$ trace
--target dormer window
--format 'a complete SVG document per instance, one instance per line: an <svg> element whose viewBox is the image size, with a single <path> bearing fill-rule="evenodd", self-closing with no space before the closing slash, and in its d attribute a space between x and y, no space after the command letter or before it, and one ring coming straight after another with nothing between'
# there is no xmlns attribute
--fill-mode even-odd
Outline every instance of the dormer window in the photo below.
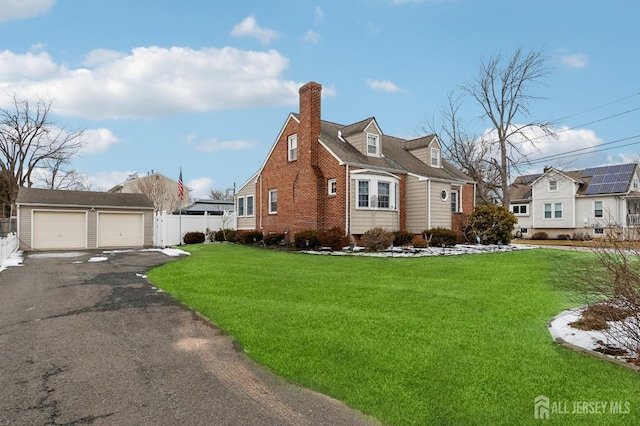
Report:
<svg viewBox="0 0 640 426"><path fill-rule="evenodd" d="M297 159L297 134L293 134L288 137L288 161L296 161Z"/></svg>
<svg viewBox="0 0 640 426"><path fill-rule="evenodd" d="M440 167L440 149L436 148L431 148L431 166L434 167Z"/></svg>
<svg viewBox="0 0 640 426"><path fill-rule="evenodd" d="M638 190L640 186L640 183L637 177L634 177L633 181L632 186L634 190Z"/></svg>
<svg viewBox="0 0 640 426"><path fill-rule="evenodd" d="M379 156L380 151L379 148L379 136L375 134L373 134L367 133L367 154L373 156Z"/></svg>

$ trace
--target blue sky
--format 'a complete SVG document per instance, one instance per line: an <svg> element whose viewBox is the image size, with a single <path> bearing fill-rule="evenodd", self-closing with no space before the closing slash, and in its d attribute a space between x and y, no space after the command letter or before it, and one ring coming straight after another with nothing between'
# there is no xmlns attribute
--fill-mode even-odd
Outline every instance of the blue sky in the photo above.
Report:
<svg viewBox="0 0 640 426"><path fill-rule="evenodd" d="M385 134L408 138L424 135L426 123L438 117L450 91L476 76L481 59L499 51L509 54L516 48L545 50L552 72L534 92L544 98L531 105L532 120L551 121L560 132L557 140L540 139L533 159L592 146L601 148L599 152L563 160L574 168L638 160L640 137L640 97L637 18L640 14L640 2L628 0L618 2L526 0L349 0L317 2L272 0L267 2L236 0L232 2L143 0L0 0L0 101L4 106L9 94L33 100L43 97L53 100L54 122L69 129L86 128L91 139L82 154L72 165L90 177L94 189L107 189L123 181L129 173L157 171L176 179L182 166L184 180L196 197L205 197L209 188L224 189L244 183L260 166L290 112L298 112L297 88L310 80L323 84L322 118L346 125L374 115ZM477 118L480 111L468 100L463 111L470 133L482 134L488 126Z"/></svg>

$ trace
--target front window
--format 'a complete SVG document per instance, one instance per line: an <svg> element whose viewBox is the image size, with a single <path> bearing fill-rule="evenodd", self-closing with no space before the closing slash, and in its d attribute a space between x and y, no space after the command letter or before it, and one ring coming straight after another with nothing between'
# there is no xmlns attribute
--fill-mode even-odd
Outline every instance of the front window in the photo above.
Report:
<svg viewBox="0 0 640 426"><path fill-rule="evenodd" d="M554 218L559 219L561 219L563 215L562 210L562 203L555 203L554 208Z"/></svg>
<svg viewBox="0 0 640 426"><path fill-rule="evenodd" d="M515 215L520 215L520 216L529 214L528 213L528 207L525 203L524 205L513 205L512 207L512 211L514 214Z"/></svg>
<svg viewBox="0 0 640 426"><path fill-rule="evenodd" d="M272 189L274 190L269 190L269 214L273 214L277 213L277 189Z"/></svg>
<svg viewBox="0 0 640 426"><path fill-rule="evenodd" d="M594 216L597 218L602 218L603 216L603 202L601 201L595 201L594 204Z"/></svg>
<svg viewBox="0 0 640 426"><path fill-rule="evenodd" d="M335 179L330 179L328 182L328 194L331 195L336 195L337 193L337 180Z"/></svg>
<svg viewBox="0 0 640 426"><path fill-rule="evenodd" d="M437 148L431 148L431 166L434 167L439 167L440 165L440 150Z"/></svg>
<svg viewBox="0 0 640 426"><path fill-rule="evenodd" d="M376 156L379 155L379 140L378 135L372 134L367 134L367 154Z"/></svg>
<svg viewBox="0 0 640 426"><path fill-rule="evenodd" d="M378 182L378 202L377 204L378 208L383 208L388 209L390 206L390 182Z"/></svg>
<svg viewBox="0 0 640 426"><path fill-rule="evenodd" d="M288 159L289 161L293 161L297 160L297 134L294 134L288 137Z"/></svg>
<svg viewBox="0 0 640 426"><path fill-rule="evenodd" d="M254 197L252 196L247 196L246 199L246 216L253 216L254 214Z"/></svg>
<svg viewBox="0 0 640 426"><path fill-rule="evenodd" d="M358 181L358 207L369 207L369 181L364 181L360 180L362 181Z"/></svg>
<svg viewBox="0 0 640 426"><path fill-rule="evenodd" d="M546 219L550 219L552 216L552 206L549 202L548 204L544 204L544 218Z"/></svg>
<svg viewBox="0 0 640 426"><path fill-rule="evenodd" d="M453 212L457 212L459 211L458 202L458 191L451 191L451 211Z"/></svg>
<svg viewBox="0 0 640 426"><path fill-rule="evenodd" d="M557 180L550 180L549 183L549 191L557 191L558 189L558 184Z"/></svg>
<svg viewBox="0 0 640 426"><path fill-rule="evenodd" d="M244 197L238 197L237 204L238 202L237 208L239 217L243 217L245 214L245 206L244 201L245 201Z"/></svg>

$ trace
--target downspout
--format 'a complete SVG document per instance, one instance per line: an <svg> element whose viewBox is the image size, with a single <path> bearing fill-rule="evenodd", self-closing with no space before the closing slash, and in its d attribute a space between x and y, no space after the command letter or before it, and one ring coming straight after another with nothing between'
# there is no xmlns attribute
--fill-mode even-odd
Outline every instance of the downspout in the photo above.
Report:
<svg viewBox="0 0 640 426"><path fill-rule="evenodd" d="M431 229L431 179L428 180L427 195L427 229Z"/></svg>
<svg viewBox="0 0 640 426"><path fill-rule="evenodd" d="M259 229L262 230L263 228L263 203L262 182L262 176L260 173L259 180L259 185L260 205L260 212L259 225Z"/></svg>
<svg viewBox="0 0 640 426"><path fill-rule="evenodd" d="M345 168L345 189L346 187L345 194L345 236L350 236L350 206L349 204L350 186L349 165L347 164Z"/></svg>

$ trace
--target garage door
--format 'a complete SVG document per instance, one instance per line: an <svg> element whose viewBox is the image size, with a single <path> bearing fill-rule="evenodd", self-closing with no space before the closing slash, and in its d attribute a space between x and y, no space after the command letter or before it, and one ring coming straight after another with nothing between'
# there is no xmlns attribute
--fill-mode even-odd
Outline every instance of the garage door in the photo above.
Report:
<svg viewBox="0 0 640 426"><path fill-rule="evenodd" d="M98 212L98 247L140 247L144 244L143 221L143 214L139 213L112 213Z"/></svg>
<svg viewBox="0 0 640 426"><path fill-rule="evenodd" d="M87 221L85 212L42 211L34 211L33 216L32 233L33 249L83 249L87 247Z"/></svg>

